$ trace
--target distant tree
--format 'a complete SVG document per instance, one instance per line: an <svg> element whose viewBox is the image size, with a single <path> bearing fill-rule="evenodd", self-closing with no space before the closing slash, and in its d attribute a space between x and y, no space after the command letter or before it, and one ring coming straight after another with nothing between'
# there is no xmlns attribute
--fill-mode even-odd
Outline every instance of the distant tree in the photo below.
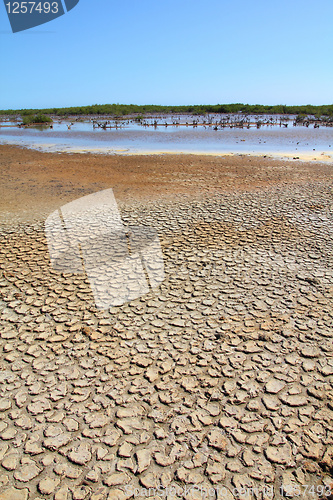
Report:
<svg viewBox="0 0 333 500"><path fill-rule="evenodd" d="M40 113L39 113L35 115L29 114L27 114L23 116L23 123L24 125L37 124L52 123L53 120L50 117Z"/></svg>

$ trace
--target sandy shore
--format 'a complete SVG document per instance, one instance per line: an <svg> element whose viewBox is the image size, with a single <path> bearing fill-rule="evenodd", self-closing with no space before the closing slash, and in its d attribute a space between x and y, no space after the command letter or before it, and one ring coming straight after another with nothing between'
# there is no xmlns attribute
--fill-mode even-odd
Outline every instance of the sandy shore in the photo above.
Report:
<svg viewBox="0 0 333 500"><path fill-rule="evenodd" d="M44 153L15 146L0 146L1 183L0 188L0 216L3 222L20 217L27 220L46 217L49 212L67 202L87 194L111 187L118 201L126 203L157 199L169 200L183 197L200 198L224 192L244 191L277 185L285 185L324 180L332 175L332 165L328 163L281 161L261 157L243 156L160 155L118 156L94 154L70 154Z"/></svg>
<svg viewBox="0 0 333 500"><path fill-rule="evenodd" d="M57 500L151 498L202 499L258 499L290 497L319 498L323 487L332 491L333 443L333 226L332 165L242 157L218 157L189 155L124 157L118 156L51 154L0 146L1 183L0 308L1 339L0 404L0 500ZM166 278L160 287L142 297L104 312L96 309L86 275L61 274L51 269L42 222L53 209L82 196L112 186L125 224L154 226L161 240Z"/></svg>

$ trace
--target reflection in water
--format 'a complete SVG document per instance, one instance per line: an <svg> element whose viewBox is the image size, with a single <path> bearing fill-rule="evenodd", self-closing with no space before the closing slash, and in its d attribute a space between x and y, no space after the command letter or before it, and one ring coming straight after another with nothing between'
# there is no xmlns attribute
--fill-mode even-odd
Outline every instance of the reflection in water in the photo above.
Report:
<svg viewBox="0 0 333 500"><path fill-rule="evenodd" d="M125 152L133 153L152 152L195 152L223 154L227 153L289 155L293 156L308 155L312 157L331 156L333 145L333 127L323 127L313 123L308 126L293 126L294 120L278 117L247 117L248 121L240 120L238 115L227 121L220 115L205 117L182 116L178 117L165 116L144 120L110 120L104 119L80 121L55 121L52 128L47 127L21 128L4 126L0 128L0 143L17 144L49 151L98 151L106 153Z"/></svg>

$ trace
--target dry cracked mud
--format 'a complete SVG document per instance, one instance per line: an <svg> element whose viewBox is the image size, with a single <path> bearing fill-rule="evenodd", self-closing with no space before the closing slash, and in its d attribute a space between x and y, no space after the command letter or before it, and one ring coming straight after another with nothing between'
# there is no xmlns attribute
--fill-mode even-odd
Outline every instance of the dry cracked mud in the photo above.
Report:
<svg viewBox="0 0 333 500"><path fill-rule="evenodd" d="M1 355L0 388L0 500L102 500L138 498L220 499L319 498L333 490L333 279L333 216L332 177L306 182L262 187L258 190L215 193L199 198L176 195L172 201L156 199L119 204L124 224L152 226L158 231L163 252L166 278L160 287L129 303L103 311L96 308L86 275L60 274L51 268L42 220L3 225L1 232L0 263L0 338Z"/></svg>

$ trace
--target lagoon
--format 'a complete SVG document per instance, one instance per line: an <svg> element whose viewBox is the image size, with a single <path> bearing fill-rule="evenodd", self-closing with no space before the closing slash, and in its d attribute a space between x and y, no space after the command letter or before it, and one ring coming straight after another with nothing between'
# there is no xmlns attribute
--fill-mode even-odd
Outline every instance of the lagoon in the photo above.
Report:
<svg viewBox="0 0 333 500"><path fill-rule="evenodd" d="M135 119L121 120L104 119L100 118L83 120L76 118L65 120L56 119L51 127L36 127L20 128L13 122L0 122L0 144L12 144L43 151L81 153L89 152L111 154L193 153L220 155L241 154L323 161L333 161L333 127L295 126L289 117L260 118L263 124L258 127L254 117L249 127L238 127L231 121L228 126L221 125L222 121L215 121L215 117L174 117L170 115L142 120Z"/></svg>

